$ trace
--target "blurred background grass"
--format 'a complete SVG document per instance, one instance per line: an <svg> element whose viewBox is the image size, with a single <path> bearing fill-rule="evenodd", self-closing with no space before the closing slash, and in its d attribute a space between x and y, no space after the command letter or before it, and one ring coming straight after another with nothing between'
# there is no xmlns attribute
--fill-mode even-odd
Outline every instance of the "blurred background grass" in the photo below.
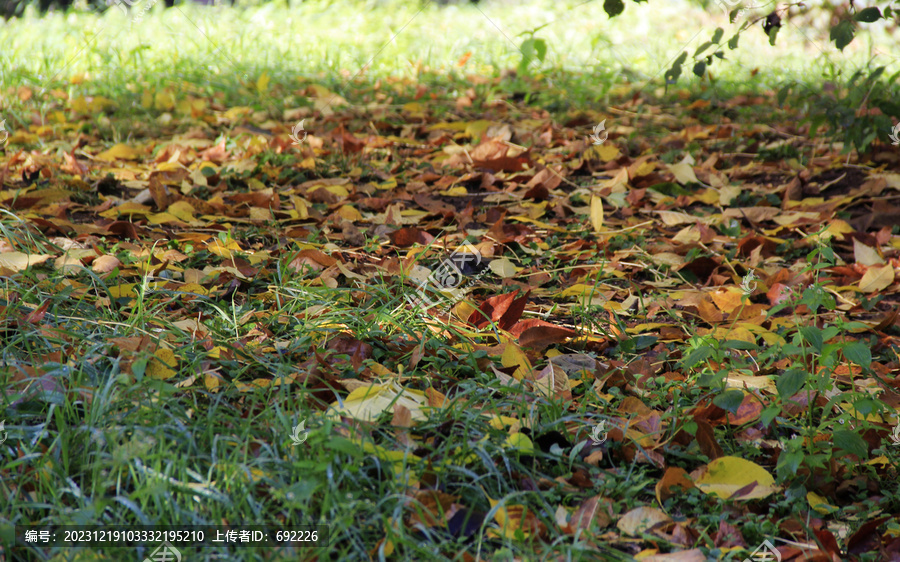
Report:
<svg viewBox="0 0 900 562"><path fill-rule="evenodd" d="M539 76L562 72L579 76L576 85L597 98L618 85L663 87L663 73L684 49L691 53L721 26L727 40L745 17L765 17L766 9L749 10L733 25L716 1L704 5L683 0L654 1L638 4L627 2L624 14L610 21L601 2L533 0L525 2L494 1L448 5L403 1L269 3L236 7L182 4L166 10L160 1L141 17L150 0L140 0L128 14L115 7L97 15L85 5L41 15L29 6L22 17L7 20L0 29L0 76L5 98L10 96L9 88L49 89L76 85L84 93L115 96L144 87L181 81L212 84L225 90L257 80L264 71L274 84L309 81L339 84L354 76L370 80L390 76L414 79L429 71L451 77L469 75L495 76L520 64L523 34L540 27L534 36L545 40L549 50L543 63L534 60L530 69ZM720 87L751 89L771 87L792 80L816 82L872 64L897 66L897 40L883 22L873 24L841 53L828 39L827 11L796 15L785 23L773 48L758 23L741 37L739 47L710 68ZM687 68L680 85L688 86L697 80Z"/></svg>

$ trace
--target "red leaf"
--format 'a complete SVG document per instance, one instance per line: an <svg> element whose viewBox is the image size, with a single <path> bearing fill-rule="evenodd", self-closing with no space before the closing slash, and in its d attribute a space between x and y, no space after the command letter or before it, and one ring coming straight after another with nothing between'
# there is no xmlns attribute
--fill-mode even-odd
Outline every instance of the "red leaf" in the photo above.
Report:
<svg viewBox="0 0 900 562"><path fill-rule="evenodd" d="M542 349L550 345L560 343L564 341L568 338L576 336L577 332L571 329L554 325L537 319L527 319L519 322L509 330L510 332L518 337L519 344L524 347L532 347Z"/></svg>
<svg viewBox="0 0 900 562"><path fill-rule="evenodd" d="M43 319L45 315L49 305L50 301L47 300L38 308L34 310L25 316L24 320L29 323L34 324L40 323Z"/></svg>
<svg viewBox="0 0 900 562"><path fill-rule="evenodd" d="M489 323L488 318L498 326L501 330L509 330L520 318L524 310L530 291L518 299L515 296L519 293L518 289L514 292L489 298L479 307L481 314L476 313L471 316L473 324L476 328L481 328L485 326Z"/></svg>

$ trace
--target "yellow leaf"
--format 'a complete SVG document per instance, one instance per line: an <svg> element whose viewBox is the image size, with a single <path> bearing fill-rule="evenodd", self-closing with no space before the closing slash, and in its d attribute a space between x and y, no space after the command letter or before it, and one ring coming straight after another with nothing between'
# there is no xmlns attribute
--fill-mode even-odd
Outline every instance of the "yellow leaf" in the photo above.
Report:
<svg viewBox="0 0 900 562"><path fill-rule="evenodd" d="M223 244L221 240L220 241L217 237L207 244L206 249L210 252L221 257L231 258L235 251L241 252L243 250L235 240L230 238Z"/></svg>
<svg viewBox="0 0 900 562"><path fill-rule="evenodd" d="M500 278L509 278L514 276L519 270L508 258L493 259L488 265L491 271Z"/></svg>
<svg viewBox="0 0 900 562"><path fill-rule="evenodd" d="M438 192L440 195L449 196L466 196L468 193L467 189L463 186L458 185L446 190Z"/></svg>
<svg viewBox="0 0 900 562"><path fill-rule="evenodd" d="M515 418L499 415L492 415L488 423L495 429L502 430L505 426L510 425L515 425L519 421Z"/></svg>
<svg viewBox="0 0 900 562"><path fill-rule="evenodd" d="M625 329L625 331L630 334L639 334L656 330L664 326L669 326L672 324L664 323L642 323Z"/></svg>
<svg viewBox="0 0 900 562"><path fill-rule="evenodd" d="M529 511L525 506L519 505L509 505L498 508L495 513L494 518L496 522L500 527L499 532L493 529L489 530L489 535L494 537L501 536L511 539L515 538L519 531L526 537L536 533L540 533L543 526L539 523L534 513ZM500 502L487 496L492 508L497 508Z"/></svg>
<svg viewBox="0 0 900 562"><path fill-rule="evenodd" d="M561 368L550 365L541 372L542 377L534 382L534 390L541 395L548 397L555 397L564 395L563 393L568 392L569 388L569 378L565 371Z"/></svg>
<svg viewBox="0 0 900 562"><path fill-rule="evenodd" d="M140 284L134 283L130 284L123 284L109 287L108 291L110 297L116 299L124 297L134 297L138 294L136 288ZM148 284L148 289L155 289L165 284L162 282L152 282Z"/></svg>
<svg viewBox="0 0 900 562"><path fill-rule="evenodd" d="M95 255L95 251L92 249L85 249L73 248L66 251L66 253L55 260L54 267L67 273L73 273L81 270L83 266L81 260L84 258Z"/></svg>
<svg viewBox="0 0 900 562"><path fill-rule="evenodd" d="M604 162L609 162L619 157L622 154L616 146L609 144L603 144L599 145L593 145L585 151L585 157L590 159L597 158Z"/></svg>
<svg viewBox="0 0 900 562"><path fill-rule="evenodd" d="M410 409L412 420L424 420L426 417L423 409L428 401L426 395L420 391L401 387L395 380L385 384L372 384L358 388L352 392L342 401L333 403L328 414L333 417L342 416L351 417L365 421L371 421L386 411L393 411L394 405L398 404Z"/></svg>
<svg viewBox="0 0 900 562"><path fill-rule="evenodd" d="M168 206L166 211L181 220L189 223L195 220L193 215L195 210L191 204L184 200L180 201L177 201Z"/></svg>
<svg viewBox="0 0 900 562"><path fill-rule="evenodd" d="M421 118L425 116L425 107L421 103L417 102L410 102L402 105L402 111L406 113L413 118Z"/></svg>
<svg viewBox="0 0 900 562"><path fill-rule="evenodd" d="M777 391L774 381L768 376L754 376L736 372L731 372L726 380L726 386L730 388L746 389L754 389L765 390L775 395Z"/></svg>
<svg viewBox="0 0 900 562"><path fill-rule="evenodd" d="M719 203L723 206L727 206L731 204L731 202L741 194L742 188L737 185L729 185L722 187L719 191Z"/></svg>
<svg viewBox="0 0 900 562"><path fill-rule="evenodd" d="M859 283L860 290L866 293L873 293L884 289L891 285L894 281L895 277L894 268L890 265L886 265L879 267L870 267L863 276Z"/></svg>
<svg viewBox="0 0 900 562"><path fill-rule="evenodd" d="M534 445L528 436L522 433L515 433L508 436L505 443L507 447L515 449L524 454L534 454Z"/></svg>
<svg viewBox="0 0 900 562"><path fill-rule="evenodd" d="M154 104L157 109L168 110L172 109L175 104L175 99L173 94L168 90L163 90L155 94L155 102Z"/></svg>
<svg viewBox="0 0 900 562"><path fill-rule="evenodd" d="M140 158L141 153L126 144L119 143L107 150L97 155L97 158L105 161L124 160L136 160Z"/></svg>
<svg viewBox="0 0 900 562"><path fill-rule="evenodd" d="M372 454L382 460L393 463L414 462L418 462L422 458L407 451L392 451L366 440L360 443L360 447L363 452L368 454Z"/></svg>
<svg viewBox="0 0 900 562"><path fill-rule="evenodd" d="M834 220L823 234L824 238L836 237L840 241L844 241L844 235L855 232L854 228L846 222L842 220Z"/></svg>
<svg viewBox="0 0 900 562"><path fill-rule="evenodd" d="M683 185L694 183L700 183L693 170L692 165L694 162L692 158L688 154L681 162L672 165L668 165L669 171L674 175L677 182Z"/></svg>
<svg viewBox="0 0 900 562"><path fill-rule="evenodd" d="M131 202L126 202L98 214L105 218L115 218L122 215L149 215L151 210L149 206Z"/></svg>
<svg viewBox="0 0 900 562"><path fill-rule="evenodd" d="M652 261L658 265L667 265L671 267L677 267L684 264L684 259L681 255L670 252L661 252L657 253L654 253L650 255Z"/></svg>
<svg viewBox="0 0 900 562"><path fill-rule="evenodd" d="M238 381L235 381L235 385L239 392L245 392L288 384L295 382L293 378L285 377L278 377L274 379L269 379L259 378L255 379L249 384L242 383Z"/></svg>
<svg viewBox="0 0 900 562"><path fill-rule="evenodd" d="M827 515L837 510L837 508L829 504L826 499L813 492L808 492L806 496L808 502L811 508L822 515Z"/></svg>
<svg viewBox="0 0 900 562"><path fill-rule="evenodd" d="M616 525L619 530L626 534L633 536L639 536L653 527L659 524L672 522L671 518L659 509L651 507L639 507L626 513L619 520Z"/></svg>
<svg viewBox="0 0 900 562"><path fill-rule="evenodd" d="M342 217L342 218L351 222L354 222L363 220L362 214L355 208L349 205L343 205L337 210L337 214Z"/></svg>
<svg viewBox="0 0 900 562"><path fill-rule="evenodd" d="M710 293L711 298L717 307L723 312L730 313L735 309L742 305L743 292L739 289L735 287L724 287Z"/></svg>
<svg viewBox="0 0 900 562"><path fill-rule="evenodd" d="M222 346L215 346L207 352L207 357L214 359L219 359L226 350L226 348Z"/></svg>
<svg viewBox="0 0 900 562"><path fill-rule="evenodd" d="M667 226L675 226L688 223L697 223L703 221L699 218L682 212L672 211L653 211L659 215L663 222Z"/></svg>
<svg viewBox="0 0 900 562"><path fill-rule="evenodd" d="M16 271L21 271L30 266L42 263L51 258L50 255L27 254L17 251L12 252L6 252L0 253L0 268L4 268Z"/></svg>
<svg viewBox="0 0 900 562"><path fill-rule="evenodd" d="M808 220L816 220L820 218L820 214L816 212L788 211L780 214L772 219L776 223L782 226L789 226L801 221Z"/></svg>
<svg viewBox="0 0 900 562"><path fill-rule="evenodd" d="M169 224L174 223L183 224L183 221L182 221L173 215L167 212L162 212L148 215L147 218L149 223L154 225L163 224Z"/></svg>
<svg viewBox="0 0 900 562"><path fill-rule="evenodd" d="M714 460L704 467L692 473L696 485L703 493L716 495L724 499L758 499L767 497L778 490L773 477L764 468L757 464L738 457L726 456ZM753 484L756 486L742 492L740 496L734 496L738 491Z"/></svg>
<svg viewBox="0 0 900 562"><path fill-rule="evenodd" d="M175 289L180 292L190 293L194 293L205 296L209 294L208 290L204 287L196 283L186 283Z"/></svg>
<svg viewBox="0 0 900 562"><path fill-rule="evenodd" d="M854 256L856 263L868 266L880 265L885 263L884 260L876 248L871 247L861 243L858 239L854 238L853 240L854 250Z"/></svg>
<svg viewBox="0 0 900 562"><path fill-rule="evenodd" d="M596 285L589 285L578 283L565 289L559 293L559 296L564 298L586 296L600 293Z"/></svg>
<svg viewBox="0 0 900 562"><path fill-rule="evenodd" d="M564 232L567 230L561 227L548 223L530 217L518 215L508 217L508 220L513 220L521 222L525 222L539 227L545 229L557 232Z"/></svg>
<svg viewBox="0 0 900 562"><path fill-rule="evenodd" d="M512 376L517 380L521 380L527 376L530 376L532 369L530 362L519 346L509 340L501 356L501 364L505 367L509 367L516 366L517 368Z"/></svg>
<svg viewBox="0 0 900 562"><path fill-rule="evenodd" d="M177 359L174 353L171 349L161 347L156 350L153 358L147 365L146 372L147 376L153 379L164 380L168 379L174 376L177 372L172 368L177 366Z"/></svg>
<svg viewBox="0 0 900 562"><path fill-rule="evenodd" d="M270 79L267 72L263 72L258 79L256 85L257 89L259 93L265 93L268 89Z"/></svg>
<svg viewBox="0 0 900 562"><path fill-rule="evenodd" d="M69 104L69 108L73 111L77 113L88 113L88 104L83 96L79 96L71 100Z"/></svg>
<svg viewBox="0 0 900 562"><path fill-rule="evenodd" d="M208 372L203 374L204 380L204 384L207 390L214 392L218 392L218 387L222 384L222 380L221 376L217 373L213 372Z"/></svg>
<svg viewBox="0 0 900 562"><path fill-rule="evenodd" d="M599 232L603 230L604 214L602 199L600 196L593 195L591 199L591 203L590 216L592 225L595 232Z"/></svg>

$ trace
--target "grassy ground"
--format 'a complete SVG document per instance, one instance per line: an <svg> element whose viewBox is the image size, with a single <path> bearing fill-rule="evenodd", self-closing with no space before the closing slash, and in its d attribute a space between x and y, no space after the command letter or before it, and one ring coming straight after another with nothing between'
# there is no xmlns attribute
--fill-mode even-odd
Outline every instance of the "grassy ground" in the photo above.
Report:
<svg viewBox="0 0 900 562"><path fill-rule="evenodd" d="M806 307L769 340L739 358L701 337L709 326L695 319L667 318L683 335L664 342L644 321L666 304L667 283L698 285L651 256L666 250L613 206L611 233L594 236L584 215L542 232L541 242L508 242L507 255L533 275L549 275L525 318L546 318L586 335L553 349L619 363L603 375L631 380L649 359L694 372L689 384L662 372L633 384L596 383L586 375L569 401L499 377L495 369L521 365L498 351L499 331L441 322L408 306L410 270L396 265L412 254L369 232L358 245L341 238L333 202L312 200L307 218L286 212L261 220L237 214L185 226L144 225L137 237L97 234L102 203L147 186L150 170L160 172L166 143L188 146L191 132L201 131L247 159L196 167L192 187L183 194L211 202L220 191L248 194L272 185L284 190L312 179L352 177L364 196L391 198L391 180L426 172L433 162L386 149L355 158L339 151L319 153L310 166L299 149L256 147L238 128L285 132L301 117L362 132L377 123L383 137L424 143L429 133L406 134L404 126L445 121L508 120L523 129L623 108L636 93L653 101L638 110L619 110L617 136L629 152L675 165L686 153L738 155L753 149L761 166L812 164L817 157L839 161L821 138L811 142L761 132L749 148L736 139L664 140L691 125L702 129L728 120L779 126L799 113L778 114L773 104L727 105L736 93L758 94L794 80L818 88L807 70L811 64L844 76L874 61L894 64L882 29L839 55L821 33L789 25L779 39L791 49L769 47L761 33L748 36L726 62L716 62L714 83L686 76L666 93L661 77L682 48L692 51L727 22L715 5L704 11L685 3L650 1L610 23L599 4L544 2L420 8L413 3L267 5L243 10L193 7L151 11L138 23L120 12L31 15L0 27L0 106L11 137L2 154L5 164L25 149L37 164L16 160L17 175L3 175L2 251L53 257L25 269L5 264L0 284L4 442L0 447L1 526L63 524L243 525L252 523L328 525L328 549L181 549L188 560L355 559L629 560L637 551L673 551L696 544L709 559L741 560L765 538L784 536L784 520L811 525L810 489L839 504L812 480L860 445L850 436L833 452L811 446L812 436L854 419L869 436L893 418L883 403L841 418L809 408L809 419L778 418L780 436L798 466L778 465L778 481L786 491L744 510L694 491L663 503L695 536L619 535L608 520L581 528L559 524L589 497L602 497L616 515L656 503L660 464L638 459L652 436L670 465L691 469L710 452L701 446L666 445L698 430L683 412L715 394L722 365L758 372L804 355L817 336L797 329L802 324L840 326L825 340L859 333L835 302L800 291ZM338 382L379 377L429 394L430 414L413 427L390 408L370 424L324 414L326 406L348 396ZM844 290L817 272L853 255L806 225L782 236L777 264L803 271L810 287ZM851 485L828 527L842 539L873 512L897 513L900 490L874 465L856 480L879 484L877 499ZM118 143L147 148L147 156L109 167L92 157L84 178L74 169L43 177L41 161L59 170L67 156ZM655 431L615 436L589 461L589 433L598 420L663 411ZM7 559L143 560L149 549L8 549ZM500 73L520 65L522 33L550 23L535 34L550 46L545 60L516 75ZM727 424L715 428L724 453L763 460L759 444ZM735 246L745 233L725 222L715 227L728 242L708 242L739 279L745 272ZM599 306L595 295L560 296L577 278L602 290L637 294L625 308ZM870 333L874 362L896 371L897 328L886 327L887 345ZM584 209L601 172L573 176L565 204ZM853 294L855 319L871 320L897 303ZM469 303L530 284L527 276L481 284ZM327 278L307 250L340 254L351 270ZM849 363L818 341L811 373ZM738 526L747 544L725 545L717 539L723 520ZM61 214L84 228L73 232L28 222ZM641 264L627 275L661 290L643 292L614 272L621 262ZM556 253L569 244L603 244L602 257ZM116 268L102 272L74 250L116 257ZM740 206L764 204L768 193L748 187ZM854 387L841 396L860 410L868 395ZM292 431L302 420L309 433L302 445L291 442ZM898 450L884 447L878 462L896 467ZM92 242L94 248L67 248L67 237ZM487 227L467 231L473 244L489 233ZM321 85L349 101L309 92ZM689 196L670 181L668 197ZM471 107L457 103L472 88ZM841 208L828 219L850 220Z"/></svg>

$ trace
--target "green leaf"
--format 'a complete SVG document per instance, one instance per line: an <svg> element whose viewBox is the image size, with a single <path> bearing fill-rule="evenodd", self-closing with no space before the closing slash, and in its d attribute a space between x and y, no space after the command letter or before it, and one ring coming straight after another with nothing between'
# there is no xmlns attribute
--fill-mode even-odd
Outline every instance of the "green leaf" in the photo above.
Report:
<svg viewBox="0 0 900 562"><path fill-rule="evenodd" d="M727 340L722 344L722 348L726 349L741 350L755 350L759 348L758 344L750 342L739 340Z"/></svg>
<svg viewBox="0 0 900 562"><path fill-rule="evenodd" d="M520 71L527 72L530 65L533 60L537 60L543 63L547 50L547 46L544 39L531 37L523 42L520 48L523 56L519 66Z"/></svg>
<svg viewBox="0 0 900 562"><path fill-rule="evenodd" d="M795 394L803 387L808 377L808 373L800 369L791 369L781 375L776 382L776 386L779 395L782 399L786 399Z"/></svg>
<svg viewBox="0 0 900 562"><path fill-rule="evenodd" d="M846 359L867 369L872 363L872 358L871 351L868 345L861 341L854 341L844 347L843 352Z"/></svg>
<svg viewBox="0 0 900 562"><path fill-rule="evenodd" d="M777 100L780 107L783 107L786 99L791 90L791 85L788 85L779 90L777 94Z"/></svg>
<svg viewBox="0 0 900 562"><path fill-rule="evenodd" d="M854 31L853 24L849 21L844 20L830 30L830 39L835 42L836 47L842 50L854 39Z"/></svg>
<svg viewBox="0 0 900 562"><path fill-rule="evenodd" d="M773 26L768 30L769 43L772 47L775 45L776 38L781 26Z"/></svg>
<svg viewBox="0 0 900 562"><path fill-rule="evenodd" d="M804 459L804 455L802 451L785 452L780 453L777 464L776 469L780 478L786 478L793 475L796 475L800 466Z"/></svg>
<svg viewBox="0 0 900 562"><path fill-rule="evenodd" d="M706 68L706 63L702 61L698 61L694 66L692 70L694 74L700 77L704 75Z"/></svg>
<svg viewBox="0 0 900 562"><path fill-rule="evenodd" d="M545 40L540 38L533 38L534 48L537 58L540 62L544 62L547 51L547 45Z"/></svg>
<svg viewBox="0 0 900 562"><path fill-rule="evenodd" d="M868 457L868 447L865 441L856 432L848 430L839 430L834 432L834 445L839 448L862 459Z"/></svg>
<svg viewBox="0 0 900 562"><path fill-rule="evenodd" d="M856 14L855 19L857 22L872 23L882 18L882 15L878 7L867 7Z"/></svg>
<svg viewBox="0 0 900 562"><path fill-rule="evenodd" d="M664 77L667 85L676 83L681 74L681 67L687 57L687 53L685 50L673 63L672 67L665 73Z"/></svg>
<svg viewBox="0 0 900 562"><path fill-rule="evenodd" d="M696 58L697 56L708 48L712 46L713 46L714 42L709 41L700 45L695 52L694 57Z"/></svg>
<svg viewBox="0 0 900 562"><path fill-rule="evenodd" d="M781 406L773 405L766 408L761 412L760 417L760 421L764 427L768 427L769 425L781 411Z"/></svg>
<svg viewBox="0 0 900 562"><path fill-rule="evenodd" d="M740 390L732 389L720 394L713 398L713 404L733 414L736 414L744 398L744 393Z"/></svg>
<svg viewBox="0 0 900 562"><path fill-rule="evenodd" d="M686 368L691 368L709 358L713 354L713 349L707 345L693 350L683 362Z"/></svg>
<svg viewBox="0 0 900 562"><path fill-rule="evenodd" d="M814 326L803 326L799 328L799 332L803 339L811 345L817 352L821 352L824 342L822 332L822 330Z"/></svg>
<svg viewBox="0 0 900 562"><path fill-rule="evenodd" d="M729 48L729 49L733 50L737 48L738 46L739 38L739 34L735 34L728 42L727 44Z"/></svg>
<svg viewBox="0 0 900 562"><path fill-rule="evenodd" d="M614 17L620 14L624 11L625 6L623 0L604 0L604 9L610 18Z"/></svg>
<svg viewBox="0 0 900 562"><path fill-rule="evenodd" d="M715 31L713 36L711 40L714 43L718 44L721 40L724 34L724 30L721 28L717 28Z"/></svg>

